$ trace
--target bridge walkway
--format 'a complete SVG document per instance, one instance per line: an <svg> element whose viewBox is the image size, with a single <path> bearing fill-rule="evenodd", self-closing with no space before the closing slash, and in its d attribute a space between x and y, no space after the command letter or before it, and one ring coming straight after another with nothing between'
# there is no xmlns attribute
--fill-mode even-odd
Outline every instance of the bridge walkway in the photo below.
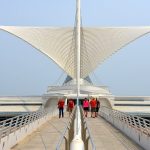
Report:
<svg viewBox="0 0 150 150"><path fill-rule="evenodd" d="M109 123L102 118L101 117L93 118L89 117L88 116L87 121L89 127L97 150L123 150L143 150L141 147L132 141ZM67 115L66 113L64 118L59 119L58 116L54 117L47 122L43 125L37 130L30 135L26 137L26 138L11 149L12 150L55 150L57 142L58 142L60 136L63 131L66 124L68 120L68 113Z"/></svg>
<svg viewBox="0 0 150 150"><path fill-rule="evenodd" d="M59 119L58 116L54 117L49 120L43 125L39 128L30 135L28 135L25 139L20 142L10 150L54 150L59 139L61 134L63 131L69 118L68 114L66 113L64 117Z"/></svg>
<svg viewBox="0 0 150 150"><path fill-rule="evenodd" d="M126 136L119 131L119 130L114 127L109 123L102 118L100 116L96 118L92 118L88 117L87 120L88 125L91 132L91 134L97 150L144 150L141 147L132 141Z"/></svg>

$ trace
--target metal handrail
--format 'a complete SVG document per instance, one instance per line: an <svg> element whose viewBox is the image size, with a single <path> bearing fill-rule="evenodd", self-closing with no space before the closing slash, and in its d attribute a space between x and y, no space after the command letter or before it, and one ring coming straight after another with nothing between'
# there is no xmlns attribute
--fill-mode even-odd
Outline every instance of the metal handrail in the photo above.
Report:
<svg viewBox="0 0 150 150"><path fill-rule="evenodd" d="M34 112L29 113L22 115L21 115L8 119L5 120L0 122L0 139L19 129L20 128L33 122L36 120L37 120L43 117L44 116L45 116L50 112L47 110L41 109L41 110Z"/></svg>
<svg viewBox="0 0 150 150"><path fill-rule="evenodd" d="M92 150L96 150L96 147L93 141L93 140L90 129L89 129L87 121L84 115L83 109L84 108L80 107L81 114L82 126L82 139L84 143L85 149L86 150L88 150L88 145L89 139L92 146ZM88 133L88 137L87 135Z"/></svg>
<svg viewBox="0 0 150 150"><path fill-rule="evenodd" d="M74 130L74 121L75 117L76 107L75 107L72 112L70 116L69 120L62 134L61 135L61 136L56 146L56 150L60 150L62 148L60 148L63 142L64 139L65 141L65 150L69 150L70 148L70 144L73 138ZM68 137L66 136L67 132L68 130Z"/></svg>
<svg viewBox="0 0 150 150"><path fill-rule="evenodd" d="M139 131L145 134L150 136L150 120L145 119L137 116L126 114L128 113L121 112L117 110L114 110L104 106L103 105L100 109L100 115L106 117L107 117L111 116L112 119L117 119L122 122L123 122L129 126L130 127L134 128Z"/></svg>

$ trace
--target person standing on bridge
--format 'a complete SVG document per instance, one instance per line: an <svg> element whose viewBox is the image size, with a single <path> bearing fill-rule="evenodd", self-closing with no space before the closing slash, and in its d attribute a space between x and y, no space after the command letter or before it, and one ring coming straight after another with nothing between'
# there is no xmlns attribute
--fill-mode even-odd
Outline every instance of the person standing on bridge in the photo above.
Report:
<svg viewBox="0 0 150 150"><path fill-rule="evenodd" d="M69 116L70 116L74 107L74 102L71 98L68 103L68 104L67 108L68 106Z"/></svg>
<svg viewBox="0 0 150 150"><path fill-rule="evenodd" d="M96 107L97 103L96 105L96 99L94 98L92 98L90 102L91 110L91 117L95 118L96 116Z"/></svg>
<svg viewBox="0 0 150 150"><path fill-rule="evenodd" d="M59 116L60 119L62 115L63 118L64 116L64 105L65 103L63 98L61 98L58 102Z"/></svg>
<svg viewBox="0 0 150 150"><path fill-rule="evenodd" d="M87 117L89 109L89 101L86 97L83 102L83 106L84 112L85 117Z"/></svg>
<svg viewBox="0 0 150 150"><path fill-rule="evenodd" d="M96 116L97 118L100 106L100 102L96 97Z"/></svg>

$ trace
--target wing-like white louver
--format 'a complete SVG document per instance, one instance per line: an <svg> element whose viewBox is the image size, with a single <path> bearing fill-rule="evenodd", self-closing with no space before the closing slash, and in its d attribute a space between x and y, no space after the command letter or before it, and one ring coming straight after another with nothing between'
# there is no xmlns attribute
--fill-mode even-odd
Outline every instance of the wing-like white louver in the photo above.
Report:
<svg viewBox="0 0 150 150"><path fill-rule="evenodd" d="M81 35L81 78L88 76L94 69L106 59L114 53L131 42L144 35L150 32L150 27L116 27L110 28L106 27L96 28L89 28L83 27ZM75 41L73 28L63 28L41 27L18 27L0 26L0 29L8 32L22 39L27 42L40 51L45 54L53 60L69 75L73 78L76 78L76 60Z"/></svg>
<svg viewBox="0 0 150 150"><path fill-rule="evenodd" d="M16 36L21 39L22 39L49 57L58 65L69 75L74 78L75 71L74 66L75 66L74 61L74 43L72 38L73 36L73 28L67 28L45 27L25 27L5 26L0 26L0 29L8 32Z"/></svg>
<svg viewBox="0 0 150 150"><path fill-rule="evenodd" d="M91 73L98 65L103 63L105 59L106 59L116 52L122 48L135 40L140 37L150 32L150 27L105 27L101 28L83 28L84 39L84 43L81 43L84 45L82 50L81 53L83 53L81 59L82 59L81 72L81 76L84 77L85 77Z"/></svg>

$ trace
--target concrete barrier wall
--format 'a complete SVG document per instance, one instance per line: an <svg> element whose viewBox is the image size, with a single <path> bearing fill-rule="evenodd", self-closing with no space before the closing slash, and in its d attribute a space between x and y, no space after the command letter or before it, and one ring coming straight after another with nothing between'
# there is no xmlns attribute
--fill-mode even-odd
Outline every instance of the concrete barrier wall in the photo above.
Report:
<svg viewBox="0 0 150 150"><path fill-rule="evenodd" d="M133 127L132 127L116 118L113 117L112 114L105 114L101 112L102 113L100 113L103 118L104 118L114 126L121 131L131 139L146 150L150 150L150 136L145 134Z"/></svg>
<svg viewBox="0 0 150 150"><path fill-rule="evenodd" d="M99 98L100 102L100 105L108 108L112 109L112 105L110 100L106 98Z"/></svg>
<svg viewBox="0 0 150 150"><path fill-rule="evenodd" d="M59 100L59 98L57 97L52 97L54 98L49 98L46 102L44 106L44 109L48 109L51 113L52 112L57 109L57 104Z"/></svg>

